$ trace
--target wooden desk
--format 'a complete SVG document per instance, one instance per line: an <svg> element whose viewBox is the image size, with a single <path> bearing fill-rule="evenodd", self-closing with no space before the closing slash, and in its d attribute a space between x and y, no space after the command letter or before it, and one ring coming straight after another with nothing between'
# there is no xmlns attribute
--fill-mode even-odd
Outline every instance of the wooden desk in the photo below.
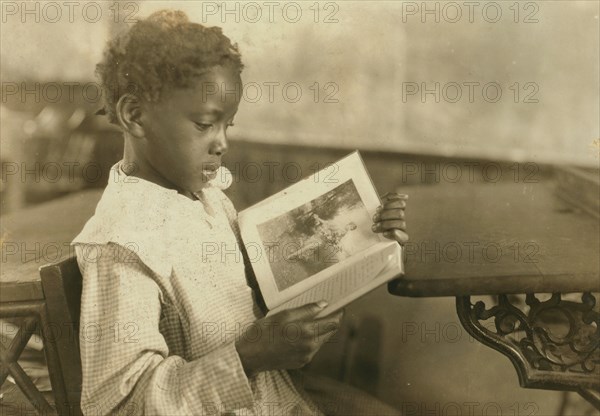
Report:
<svg viewBox="0 0 600 416"><path fill-rule="evenodd" d="M540 292L600 292L600 266L599 261L600 220L578 211L554 195L552 183L523 184L519 183L489 183L485 184L452 184L425 186L404 189L411 194L406 213L410 241L406 246L406 277L390 286L392 293L404 296L450 296Z"/></svg>
<svg viewBox="0 0 600 416"><path fill-rule="evenodd" d="M60 198L29 208L18 213L0 217L0 231L2 238L2 244L0 282L0 303L8 302L42 300L44 296L38 271L39 267L45 264L57 262L66 258L75 252L68 245L83 227L86 221L93 215L96 205L102 194L102 190L88 190Z"/></svg>
<svg viewBox="0 0 600 416"><path fill-rule="evenodd" d="M551 182L530 184L516 183L450 184L404 189L411 196L406 212L410 241L406 246L406 276L389 284L390 293L402 296L456 296L457 311L462 324L474 338L508 356L515 366L522 387L575 390L600 409L600 314L592 292L600 292L600 219L577 210L557 197ZM472 303L470 298L475 295L497 295L497 304L488 309L483 301ZM553 293L552 298L541 302L534 293ZM578 297L569 294L569 300L561 299L561 293L584 293ZM525 300L508 294L526 294Z"/></svg>

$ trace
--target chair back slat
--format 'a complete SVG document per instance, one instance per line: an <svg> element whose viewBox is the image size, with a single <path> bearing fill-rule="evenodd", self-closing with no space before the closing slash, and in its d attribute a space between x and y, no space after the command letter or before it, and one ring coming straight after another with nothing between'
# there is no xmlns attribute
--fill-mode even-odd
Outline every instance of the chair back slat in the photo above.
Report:
<svg viewBox="0 0 600 416"><path fill-rule="evenodd" d="M41 280L45 298L48 318L48 327L43 329L46 331L46 342L52 342L58 355L58 362L61 368L57 370L63 383L58 383L58 389L64 386L65 391L56 391L54 395L58 401L62 397L66 403L56 403L59 413L81 414L80 406L82 379L82 372L79 347L79 328L82 282L82 278L75 255L63 261L40 268Z"/></svg>

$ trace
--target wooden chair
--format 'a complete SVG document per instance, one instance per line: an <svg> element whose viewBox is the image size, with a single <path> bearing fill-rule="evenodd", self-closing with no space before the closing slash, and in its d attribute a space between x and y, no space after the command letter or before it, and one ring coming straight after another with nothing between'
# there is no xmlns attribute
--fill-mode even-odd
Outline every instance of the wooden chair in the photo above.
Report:
<svg viewBox="0 0 600 416"><path fill-rule="evenodd" d="M41 281L46 301L46 306L48 318L46 327L42 329L45 343L51 343L55 347L48 349L58 356L53 360L49 361L49 370L54 375L52 386L57 410L60 415L81 415L80 405L82 384L82 371L79 346L79 326L82 280L75 256L72 256L63 261L40 268ZM58 363L50 367L50 362Z"/></svg>

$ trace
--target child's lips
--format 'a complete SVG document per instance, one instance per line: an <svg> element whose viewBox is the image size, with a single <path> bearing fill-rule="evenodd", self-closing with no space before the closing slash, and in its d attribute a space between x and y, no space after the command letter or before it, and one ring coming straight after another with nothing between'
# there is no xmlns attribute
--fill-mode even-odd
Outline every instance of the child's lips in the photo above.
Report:
<svg viewBox="0 0 600 416"><path fill-rule="evenodd" d="M219 167L219 165L204 165L202 171L203 175L209 179L213 179L216 177Z"/></svg>

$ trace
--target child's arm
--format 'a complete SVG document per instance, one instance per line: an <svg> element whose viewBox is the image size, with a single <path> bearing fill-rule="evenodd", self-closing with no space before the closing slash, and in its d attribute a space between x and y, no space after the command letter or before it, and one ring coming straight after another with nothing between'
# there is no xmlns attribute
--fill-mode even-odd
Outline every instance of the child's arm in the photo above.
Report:
<svg viewBox="0 0 600 416"><path fill-rule="evenodd" d="M93 250L76 247L78 260L84 277L83 284L80 330L80 343L83 373L82 406L84 413L97 414L111 414L120 411L130 414L202 414L206 409L231 410L225 407L227 403L252 407L254 399L251 389L233 342L215 350L199 359L188 362L176 355L169 355L169 349L159 329L161 314L161 292L153 277L152 272L130 251L115 244L95 245Z"/></svg>

